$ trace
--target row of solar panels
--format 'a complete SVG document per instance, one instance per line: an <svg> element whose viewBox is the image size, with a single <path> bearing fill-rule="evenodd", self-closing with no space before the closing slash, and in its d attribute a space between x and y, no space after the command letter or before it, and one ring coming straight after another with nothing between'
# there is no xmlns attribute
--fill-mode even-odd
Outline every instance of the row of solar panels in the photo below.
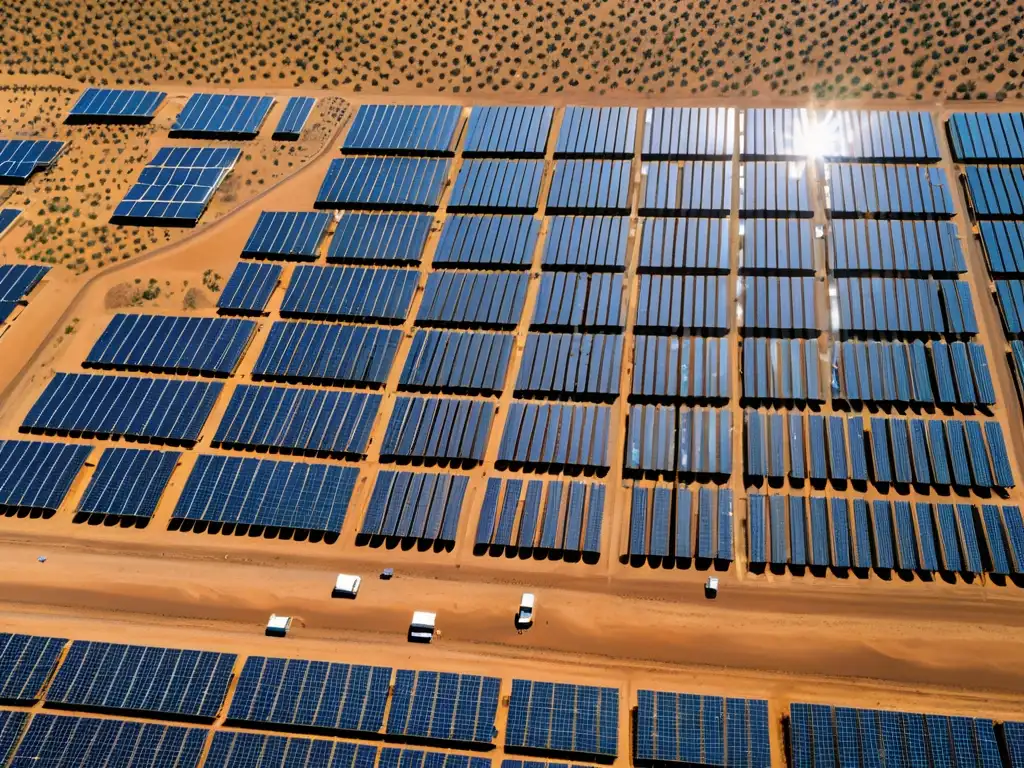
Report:
<svg viewBox="0 0 1024 768"><path fill-rule="evenodd" d="M709 476L722 477L730 475L732 470L732 412L726 409L680 407L661 405L632 405L629 412L623 469L626 474L657 476Z"/></svg>
<svg viewBox="0 0 1024 768"><path fill-rule="evenodd" d="M863 416L767 413L746 410L745 417L746 476L753 481L809 480L813 482L866 483L966 488L1005 489L1015 485L1001 425L995 421L870 416L870 430L865 433Z"/></svg>
<svg viewBox="0 0 1024 768"><path fill-rule="evenodd" d="M56 141L23 139L0 139L0 184L24 184L34 173L51 168L66 147L65 142Z"/></svg>
<svg viewBox="0 0 1024 768"><path fill-rule="evenodd" d="M839 321L838 330L846 334L937 335L975 335L979 330L969 283L965 281L945 279L881 278L839 277L832 281L838 306Z"/></svg>
<svg viewBox="0 0 1024 768"><path fill-rule="evenodd" d="M731 490L724 488L702 487L698 489L658 486L651 488L634 485L632 490L626 556L633 562L648 562L654 565L685 565L694 560L728 563L733 560L733 499ZM696 495L696 510L693 502Z"/></svg>
<svg viewBox="0 0 1024 768"><path fill-rule="evenodd" d="M49 271L49 267L36 265L16 264L5 264L0 266L0 323L5 322L19 303L23 302L36 286ZM9 209L5 209L0 214L6 213ZM0 226L1 234L4 226Z"/></svg>
<svg viewBox="0 0 1024 768"><path fill-rule="evenodd" d="M957 504L878 500L855 499L752 494L748 510L749 561L752 566L826 567L931 572L1012 575L1024 573L1024 521L1017 506Z"/></svg>

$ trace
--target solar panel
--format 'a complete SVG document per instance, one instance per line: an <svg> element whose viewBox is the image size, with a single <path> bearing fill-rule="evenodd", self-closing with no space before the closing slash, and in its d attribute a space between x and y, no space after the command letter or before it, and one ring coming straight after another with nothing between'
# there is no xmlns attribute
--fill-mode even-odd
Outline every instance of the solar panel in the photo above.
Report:
<svg viewBox="0 0 1024 768"><path fill-rule="evenodd" d="M735 110L731 108L690 108L655 107L645 110L642 159L668 160L685 158L706 159L721 157L732 158L735 132Z"/></svg>
<svg viewBox="0 0 1024 768"><path fill-rule="evenodd" d="M375 768L378 746L343 741L216 730L203 768L320 768Z"/></svg>
<svg viewBox="0 0 1024 768"><path fill-rule="evenodd" d="M272 136L273 140L286 140L295 141L299 139L316 102L315 97L293 96L288 101Z"/></svg>
<svg viewBox="0 0 1024 768"><path fill-rule="evenodd" d="M45 765L49 768L80 768L84 766L115 765L133 768L198 768L208 733L207 729L130 721L118 719L55 715L41 713L35 714L10 763L10 768L31 768Z"/></svg>
<svg viewBox="0 0 1024 768"><path fill-rule="evenodd" d="M937 136L929 113L924 111L864 110L840 110L822 113L819 122L832 144L820 154L827 160L891 161L927 163L938 162L941 158Z"/></svg>
<svg viewBox="0 0 1024 768"><path fill-rule="evenodd" d="M512 401L499 447L497 462L499 466L524 467L545 467L552 471L560 471L566 468L589 468L600 470L609 468L608 447L611 410L609 406L560 404L554 403L528 403Z"/></svg>
<svg viewBox="0 0 1024 768"><path fill-rule="evenodd" d="M978 327L969 284L960 280L928 279L836 277L832 282L839 305L839 328L846 334L934 335L938 334L965 335L978 333Z"/></svg>
<svg viewBox="0 0 1024 768"><path fill-rule="evenodd" d="M627 107L602 108L569 106L564 112L555 150L555 157L573 157L590 156L631 158L634 152L638 109Z"/></svg>
<svg viewBox="0 0 1024 768"><path fill-rule="evenodd" d="M35 140L0 140L0 184L24 184L36 172L50 169L64 150L66 143L59 141Z"/></svg>
<svg viewBox="0 0 1024 768"><path fill-rule="evenodd" d="M641 247L637 268L639 272L694 272L698 271L727 272L730 268L729 237L729 224L727 220L700 218L650 218L642 220Z"/></svg>
<svg viewBox="0 0 1024 768"><path fill-rule="evenodd" d="M274 103L273 97L264 96L209 94L196 93L192 95L177 117L170 130L170 137L251 139L257 136Z"/></svg>
<svg viewBox="0 0 1024 768"><path fill-rule="evenodd" d="M360 106L342 146L342 151L347 153L437 155L452 156L459 137L459 129L462 111L460 107L444 105L387 105L374 104Z"/></svg>
<svg viewBox="0 0 1024 768"><path fill-rule="evenodd" d="M501 680L495 677L483 677L478 675L398 669L396 673L386 732L390 735L444 742L490 744L496 735L495 723Z"/></svg>
<svg viewBox="0 0 1024 768"><path fill-rule="evenodd" d="M920 221L839 219L832 222L830 244L828 251L829 265L834 272L841 274L871 272L932 275L940 273L965 273L966 265L963 250L955 223L945 221Z"/></svg>
<svg viewBox="0 0 1024 768"><path fill-rule="evenodd" d="M1005 722L1003 725L1003 731L1004 741L1007 747L1007 753L1010 768L1022 768L1024 765L1024 723L1018 722Z"/></svg>
<svg viewBox="0 0 1024 768"><path fill-rule="evenodd" d="M380 405L381 396L376 394L240 384L234 390L213 439L214 447L237 448L277 449L282 453L354 458L365 458L371 430Z"/></svg>
<svg viewBox="0 0 1024 768"><path fill-rule="evenodd" d="M18 303L22 301L48 272L50 267L18 264L5 264L0 266L0 323L6 321Z"/></svg>
<svg viewBox="0 0 1024 768"><path fill-rule="evenodd" d="M0 633L0 701L9 704L31 704L41 697L43 688L50 679L57 665L60 654L68 641L66 639L20 634ZM5 751L0 748L0 762Z"/></svg>
<svg viewBox="0 0 1024 768"><path fill-rule="evenodd" d="M456 177L448 207L450 211L508 213L533 213L537 211L545 164L540 160L523 160L471 159L464 161Z"/></svg>
<svg viewBox="0 0 1024 768"><path fill-rule="evenodd" d="M329 213L303 212L274 212L262 211L242 251L243 258L278 258L288 260L317 260L319 253L319 248L331 219Z"/></svg>
<svg viewBox="0 0 1024 768"><path fill-rule="evenodd" d="M275 321L253 369L252 376L254 380L264 380L378 388L383 386L387 378L402 336L400 329L308 322L289 322Z"/></svg>
<svg viewBox="0 0 1024 768"><path fill-rule="evenodd" d="M448 545L454 544L469 478L461 475L391 471L385 470L378 473L357 540L357 544L379 543L382 538Z"/></svg>
<svg viewBox="0 0 1024 768"><path fill-rule="evenodd" d="M50 513L55 512L62 503L91 451L91 446L51 442L19 440L0 441L0 510L37 510Z"/></svg>
<svg viewBox="0 0 1024 768"><path fill-rule="evenodd" d="M330 662L249 656L240 675L227 717L227 723L252 726L263 725L300 726L304 728L344 733L349 732L379 733L383 727L384 713L393 668Z"/></svg>
<svg viewBox="0 0 1024 768"><path fill-rule="evenodd" d="M619 274L593 273L546 272L541 274L540 283L530 330L554 330L571 331L582 330L621 331L625 322L625 309L623 299L623 276Z"/></svg>
<svg viewBox="0 0 1024 768"><path fill-rule="evenodd" d="M550 334L530 333L527 337L515 389L516 396L559 398L570 397L574 400L612 401L618 397L621 373L623 337L619 335L597 334Z"/></svg>
<svg viewBox="0 0 1024 768"><path fill-rule="evenodd" d="M97 514L128 518L147 519L152 517L181 454L177 452L124 448L105 449L76 512L89 515Z"/></svg>
<svg viewBox="0 0 1024 768"><path fill-rule="evenodd" d="M256 331L256 323L252 320L118 313L110 322L86 357L83 366L104 369L122 369L181 374L208 374L226 377L233 373Z"/></svg>
<svg viewBox="0 0 1024 768"><path fill-rule="evenodd" d="M589 756L615 756L618 752L617 728L618 724L619 694L618 689L559 683L551 683L514 679L509 705L509 720L505 742L505 751L530 750L542 750Z"/></svg>
<svg viewBox="0 0 1024 768"><path fill-rule="evenodd" d="M739 211L741 217L811 217L813 213L806 171L806 162L788 161L746 161L741 166L741 178L742 192Z"/></svg>
<svg viewBox="0 0 1024 768"><path fill-rule="evenodd" d="M332 160L317 196L315 208L328 208L372 210L418 210L429 211L437 209L450 166L450 160L425 158L359 157L346 157Z"/></svg>
<svg viewBox="0 0 1024 768"><path fill-rule="evenodd" d="M281 306L280 314L284 317L315 318L399 324L405 320L420 277L415 270L300 265L295 267Z"/></svg>
<svg viewBox="0 0 1024 768"><path fill-rule="evenodd" d="M508 106L474 107L471 112L463 152L464 157L541 157L545 155L554 109L550 107Z"/></svg>
<svg viewBox="0 0 1024 768"><path fill-rule="evenodd" d="M404 390L469 394L497 394L503 390L514 341L512 334L476 332L434 331L416 330L399 381L399 388Z"/></svg>
<svg viewBox="0 0 1024 768"><path fill-rule="evenodd" d="M808 276L759 276L741 277L741 291L744 301L742 319L744 331L748 333L779 335L799 335L811 332L816 336L819 326L816 308L816 293L815 278ZM727 278L719 278L724 282Z"/></svg>
<svg viewBox="0 0 1024 768"><path fill-rule="evenodd" d="M730 398L731 374L730 348L725 338L645 336L637 335L634 340L633 366L631 400L677 401L700 402L721 400Z"/></svg>
<svg viewBox="0 0 1024 768"><path fill-rule="evenodd" d="M420 263L434 218L429 214L379 214L347 213L342 215L328 248L327 261L331 263L360 263L380 265L392 264L404 266Z"/></svg>
<svg viewBox="0 0 1024 768"><path fill-rule="evenodd" d="M490 758L478 757L472 757L458 754L408 748L385 747L381 749L377 768L491 768L492 764Z"/></svg>
<svg viewBox="0 0 1024 768"><path fill-rule="evenodd" d="M225 313L236 314L259 314L265 311L270 298L279 282L283 267L274 264L239 262L229 278L217 302L218 309Z"/></svg>
<svg viewBox="0 0 1024 768"><path fill-rule="evenodd" d="M142 376L118 376L68 373L57 373L30 410L22 423L22 431L40 431L72 434L117 435L156 442L193 443L199 439L200 432L222 388L221 382L204 382L179 379L159 379Z"/></svg>
<svg viewBox="0 0 1024 768"><path fill-rule="evenodd" d="M235 654L86 641L74 641L46 694L46 702L74 708L186 717L212 721L217 715L225 701L236 658Z"/></svg>
<svg viewBox="0 0 1024 768"><path fill-rule="evenodd" d="M10 765L7 761L28 720L29 716L28 712L8 711L0 711L0 765Z"/></svg>
<svg viewBox="0 0 1024 768"><path fill-rule="evenodd" d="M813 231L812 222L798 219L759 218L745 221L741 224L742 244L740 270L746 272L814 272ZM727 259L722 268L729 268Z"/></svg>
<svg viewBox="0 0 1024 768"><path fill-rule="evenodd" d="M66 123L145 123L150 121L166 97L167 93L152 91L97 88L88 88L81 93L69 112Z"/></svg>
<svg viewBox="0 0 1024 768"><path fill-rule="evenodd" d="M956 161L964 163L981 162L1021 162L1024 158L1024 113L996 113L955 113L950 116L947 124L953 156Z"/></svg>
<svg viewBox="0 0 1024 768"><path fill-rule="evenodd" d="M140 173L138 179L115 209L111 218L111 223L120 224L194 226L202 215L219 186L231 171L241 155L241 150L237 148L163 147Z"/></svg>
<svg viewBox="0 0 1024 768"><path fill-rule="evenodd" d="M877 164L825 163L825 174L828 181L827 204L832 217L856 217L873 216L898 219L949 219L953 213L953 204L945 171L937 167Z"/></svg>
<svg viewBox="0 0 1024 768"><path fill-rule="evenodd" d="M639 293L635 326L638 332L648 331L661 332L711 331L722 332L730 328L735 296L730 296L728 277L716 275L649 275L643 274L638 276Z"/></svg>
<svg viewBox="0 0 1024 768"><path fill-rule="evenodd" d="M809 149L807 141L811 133L809 126L810 122L807 109L776 108L762 109L744 109L744 132L741 159L762 159L807 158Z"/></svg>
<svg viewBox="0 0 1024 768"><path fill-rule="evenodd" d="M816 340L765 338L747 338L743 339L741 363L742 362L743 399L754 402L778 401L819 402L826 399L820 374L819 348Z"/></svg>
<svg viewBox="0 0 1024 768"><path fill-rule="evenodd" d="M495 404L486 401L436 397L403 397L397 397L380 449L382 460L436 459L467 465L477 464L483 460Z"/></svg>
<svg viewBox="0 0 1024 768"><path fill-rule="evenodd" d="M541 263L544 270L593 271L624 271L630 220L626 217L596 216L553 216L548 219L548 231L545 239Z"/></svg>
<svg viewBox="0 0 1024 768"><path fill-rule="evenodd" d="M172 520L224 524L334 533L340 533L359 472L355 467L200 454L185 484L172 515Z"/></svg>
<svg viewBox="0 0 1024 768"><path fill-rule="evenodd" d="M2 208L0 211L0 237L2 237L8 229L20 215L23 212L19 209L13 208ZM3 265L3 269L8 269L11 265Z"/></svg>
<svg viewBox="0 0 1024 768"><path fill-rule="evenodd" d="M546 211L552 214L629 214L631 206L630 184L631 178L631 165L629 161L602 160L556 160Z"/></svg>
<svg viewBox="0 0 1024 768"><path fill-rule="evenodd" d="M444 270L431 272L428 276L416 322L420 325L490 329L515 329L523 310L529 279L525 274L502 272L464 272Z"/></svg>
<svg viewBox="0 0 1024 768"><path fill-rule="evenodd" d="M731 213L732 190L732 163L724 161L689 161L680 163L661 161L645 162L641 167L641 184L639 212L643 216L701 216L726 217Z"/></svg>
<svg viewBox="0 0 1024 768"><path fill-rule="evenodd" d="M732 418L729 409L676 407L657 405L632 405L627 422L627 433L624 469L627 474L671 474L728 476L731 472Z"/></svg>
<svg viewBox="0 0 1024 768"><path fill-rule="evenodd" d="M467 216L450 216L446 218L432 262L433 268L492 269L530 269L541 226L540 220L527 216Z"/></svg>

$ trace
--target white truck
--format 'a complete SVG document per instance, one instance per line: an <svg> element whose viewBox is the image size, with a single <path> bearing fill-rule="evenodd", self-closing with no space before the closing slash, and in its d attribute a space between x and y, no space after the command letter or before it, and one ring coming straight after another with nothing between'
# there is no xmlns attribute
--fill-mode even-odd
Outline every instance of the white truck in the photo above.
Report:
<svg viewBox="0 0 1024 768"><path fill-rule="evenodd" d="M523 593L516 621L517 627L521 629L530 627L533 622L534 613L535 597L533 593Z"/></svg>

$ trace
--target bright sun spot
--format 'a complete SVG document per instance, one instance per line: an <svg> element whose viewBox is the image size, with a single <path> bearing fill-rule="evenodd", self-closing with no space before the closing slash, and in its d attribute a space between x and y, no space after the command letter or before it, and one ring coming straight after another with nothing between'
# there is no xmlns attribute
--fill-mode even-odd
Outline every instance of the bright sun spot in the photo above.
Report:
<svg viewBox="0 0 1024 768"><path fill-rule="evenodd" d="M794 149L799 153L806 156L810 159L821 158L836 154L839 148L839 133L837 123L829 114L822 119L814 123L807 122L794 136Z"/></svg>

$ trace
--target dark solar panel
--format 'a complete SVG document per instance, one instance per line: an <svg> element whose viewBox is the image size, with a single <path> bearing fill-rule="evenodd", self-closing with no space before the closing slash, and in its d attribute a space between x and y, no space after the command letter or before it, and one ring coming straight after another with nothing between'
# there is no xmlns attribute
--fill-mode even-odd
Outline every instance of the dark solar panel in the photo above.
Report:
<svg viewBox="0 0 1024 768"><path fill-rule="evenodd" d="M1 238L8 229L20 215L23 212L19 209L13 208L2 208L0 211L0 236ZM13 265L3 265L4 270Z"/></svg>
<svg viewBox="0 0 1024 768"><path fill-rule="evenodd" d="M507 212L535 213L538 207L540 191L544 172L544 163L540 160L524 160L518 161L490 159L471 160L463 161L455 181L448 207L452 211Z"/></svg>
<svg viewBox="0 0 1024 768"><path fill-rule="evenodd" d="M505 741L505 751L540 750L590 756L615 756L618 752L618 725L619 693L618 689L513 679Z"/></svg>
<svg viewBox="0 0 1024 768"><path fill-rule="evenodd" d="M288 101L273 134L273 140L298 140L315 105L316 101L315 97L293 96Z"/></svg>
<svg viewBox="0 0 1024 768"><path fill-rule="evenodd" d="M430 214L379 214L347 213L342 215L328 248L327 261L331 263L341 263L385 265L389 264L402 265L418 264L422 257L424 248L434 219Z"/></svg>
<svg viewBox="0 0 1024 768"><path fill-rule="evenodd" d="M955 113L950 116L947 126L954 160L965 163L980 162L991 162L1000 163L1024 161L1024 112L997 113Z"/></svg>
<svg viewBox="0 0 1024 768"><path fill-rule="evenodd" d="M273 212L263 211L260 216L242 251L242 257L269 258L278 258L290 260L316 260L319 254L319 248L331 219L329 213L303 212Z"/></svg>
<svg viewBox="0 0 1024 768"><path fill-rule="evenodd" d="M50 169L64 149L66 143L59 141L35 140L0 140L0 184L24 184L35 172Z"/></svg>
<svg viewBox="0 0 1024 768"><path fill-rule="evenodd" d="M272 294L279 282L283 267L275 264L239 262L226 283L223 291L218 299L217 306L223 313L240 314L260 314L265 310Z"/></svg>
<svg viewBox="0 0 1024 768"><path fill-rule="evenodd" d="M592 271L624 271L627 245L630 227L628 217L590 216L550 216L542 257L542 268L546 270Z"/></svg>
<svg viewBox="0 0 1024 768"><path fill-rule="evenodd" d="M20 634L0 633L0 701L11 704L30 704L40 698L43 688L50 679L56 667L61 652L68 641L64 639ZM4 753L0 748L0 762Z"/></svg>
<svg viewBox="0 0 1024 768"><path fill-rule="evenodd" d="M543 157L546 150L554 109L550 107L510 106L474 107L470 115L463 155L467 157Z"/></svg>
<svg viewBox="0 0 1024 768"><path fill-rule="evenodd" d="M476 675L399 669L396 673L386 732L390 735L444 742L490 744L496 735L495 723L501 682L499 678Z"/></svg>
<svg viewBox="0 0 1024 768"><path fill-rule="evenodd" d="M207 94L192 94L169 130L172 137L218 137L242 139L254 138L259 132L274 103L273 97L267 96Z"/></svg>
<svg viewBox="0 0 1024 768"><path fill-rule="evenodd" d="M635 326L638 332L649 331L659 333L697 331L726 332L731 326L735 296L730 296L728 277L713 275L644 275L638 275L639 293Z"/></svg>
<svg viewBox="0 0 1024 768"><path fill-rule="evenodd" d="M79 95L68 115L67 123L141 123L150 121L166 97L167 93L152 91L97 88L88 88Z"/></svg>
<svg viewBox="0 0 1024 768"><path fill-rule="evenodd" d="M529 279L526 274L503 272L464 272L443 270L429 273L416 320L417 324L439 327L459 327L503 330L516 328L523 310Z"/></svg>
<svg viewBox="0 0 1024 768"><path fill-rule="evenodd" d="M359 322L376 322L398 324L404 321L419 280L419 274L414 270L390 269L372 269L361 267L330 267L307 265L298 265L294 270L283 300L280 312L283 317L326 318Z"/></svg>
<svg viewBox="0 0 1024 768"><path fill-rule="evenodd" d="M586 330L616 332L621 331L625 324L625 311L623 291L623 275L603 273L546 272L541 274L540 283L530 330L544 330L579 331Z"/></svg>
<svg viewBox="0 0 1024 768"><path fill-rule="evenodd" d="M49 267L18 264L0 265L0 323L5 322L15 308L35 287L38 283L49 271ZM0 227L0 234L2 234L2 227Z"/></svg>
<svg viewBox="0 0 1024 768"><path fill-rule="evenodd" d="M374 157L345 157L332 161L317 196L315 208L328 208L374 210L419 210L428 211L437 209L450 166L449 159Z"/></svg>
<svg viewBox="0 0 1024 768"><path fill-rule="evenodd" d="M575 400L611 401L618 397L622 363L623 337L619 335L597 334L552 334L530 333L527 337L515 389L516 396L559 398L571 398Z"/></svg>
<svg viewBox="0 0 1024 768"><path fill-rule="evenodd" d="M74 641L46 694L46 702L73 708L187 717L213 721L225 701L236 658L235 654L85 641Z"/></svg>
<svg viewBox="0 0 1024 768"><path fill-rule="evenodd" d="M96 514L135 518L151 518L167 485L181 454L176 452L123 448L107 448L103 454L76 511L80 514Z"/></svg>
<svg viewBox="0 0 1024 768"><path fill-rule="evenodd" d="M92 449L89 445L20 440L0 441L0 509L15 510L36 510L52 513L61 505Z"/></svg>
<svg viewBox="0 0 1024 768"><path fill-rule="evenodd" d="M399 382L399 388L412 391L431 391L470 394L496 394L503 390L514 341L512 334L477 332L431 331L418 330L414 335Z"/></svg>
<svg viewBox="0 0 1024 768"><path fill-rule="evenodd" d="M569 468L588 468L602 471L610 466L608 453L611 408L607 406L592 406L546 403L529 403L513 401L509 409L499 448L497 460L499 466L547 468L551 471L562 471Z"/></svg>
<svg viewBox="0 0 1024 768"><path fill-rule="evenodd" d="M465 755L408 748L385 747L381 749L377 768L491 768L492 763L489 758L479 757L472 757Z"/></svg>
<svg viewBox="0 0 1024 768"><path fill-rule="evenodd" d="M357 540L359 544L379 543L380 539L400 539L445 545L454 544L469 478L461 475L393 471L385 470L378 473Z"/></svg>
<svg viewBox="0 0 1024 768"><path fill-rule="evenodd" d="M639 272L727 272L730 268L729 237L729 221L724 219L690 218L649 218L643 220L643 224L639 260L637 267Z"/></svg>
<svg viewBox="0 0 1024 768"><path fill-rule="evenodd" d="M477 464L483 460L494 409L494 403L476 400L436 397L403 397L397 397L380 449L382 460L432 459L467 465Z"/></svg>
<svg viewBox="0 0 1024 768"><path fill-rule="evenodd" d="M820 326L817 314L816 287L815 278L808 276L758 276L741 277L740 289L744 304L742 318L744 333L759 335L804 335L810 333L816 337ZM724 282L727 278L718 278Z"/></svg>
<svg viewBox="0 0 1024 768"><path fill-rule="evenodd" d="M343 741L216 730L203 768L375 768L378 746Z"/></svg>
<svg viewBox="0 0 1024 768"><path fill-rule="evenodd" d="M491 269L530 269L541 226L540 220L527 216L471 216L450 216L446 218L432 262L434 268Z"/></svg>
<svg viewBox="0 0 1024 768"><path fill-rule="evenodd" d="M0 710L0 765L9 765L7 761L28 720L29 716L28 712L10 711Z"/></svg>
<svg viewBox="0 0 1024 768"><path fill-rule="evenodd" d="M444 105L390 105L373 104L360 106L343 143L342 151L348 153L383 154L452 155L459 138L458 132L462 111L460 107Z"/></svg>

